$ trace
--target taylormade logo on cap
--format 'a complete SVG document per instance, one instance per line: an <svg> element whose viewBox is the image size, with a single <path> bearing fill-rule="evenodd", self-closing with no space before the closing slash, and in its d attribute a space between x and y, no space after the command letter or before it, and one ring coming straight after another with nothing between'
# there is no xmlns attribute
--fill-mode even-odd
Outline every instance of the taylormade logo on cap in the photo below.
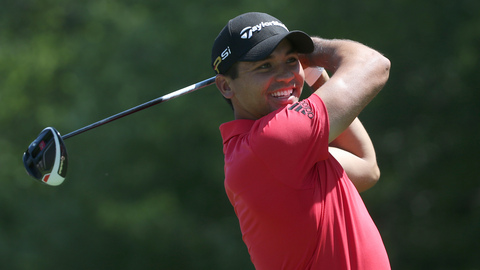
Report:
<svg viewBox="0 0 480 270"><path fill-rule="evenodd" d="M278 21L272 21L270 22L262 22L254 26L248 26L243 29L240 33L240 37L243 39L250 39L253 35L256 32L260 32L263 28L271 26L279 26L283 27L286 31L289 31L287 27L282 23Z"/></svg>

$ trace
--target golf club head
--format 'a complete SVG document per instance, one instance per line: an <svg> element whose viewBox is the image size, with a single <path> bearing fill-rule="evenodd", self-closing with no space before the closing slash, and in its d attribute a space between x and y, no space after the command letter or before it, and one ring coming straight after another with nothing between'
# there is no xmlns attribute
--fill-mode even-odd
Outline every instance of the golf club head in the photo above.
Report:
<svg viewBox="0 0 480 270"><path fill-rule="evenodd" d="M46 127L29 146L23 156L23 163L28 174L41 182L52 186L56 186L62 184L66 176L68 161L66 148L63 140L58 131L52 127Z"/></svg>

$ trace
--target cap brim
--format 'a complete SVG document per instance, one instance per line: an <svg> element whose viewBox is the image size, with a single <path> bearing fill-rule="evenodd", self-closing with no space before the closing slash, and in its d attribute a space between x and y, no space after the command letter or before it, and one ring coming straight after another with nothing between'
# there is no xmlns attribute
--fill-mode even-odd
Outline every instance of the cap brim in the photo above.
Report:
<svg viewBox="0 0 480 270"><path fill-rule="evenodd" d="M305 33L301 31L293 31L286 33L273 36L257 44L249 51L239 58L239 61L259 61L264 59L268 57L275 49L282 40L287 39L292 43L292 45L298 53L309 53L313 52L314 48L313 42L310 36Z"/></svg>

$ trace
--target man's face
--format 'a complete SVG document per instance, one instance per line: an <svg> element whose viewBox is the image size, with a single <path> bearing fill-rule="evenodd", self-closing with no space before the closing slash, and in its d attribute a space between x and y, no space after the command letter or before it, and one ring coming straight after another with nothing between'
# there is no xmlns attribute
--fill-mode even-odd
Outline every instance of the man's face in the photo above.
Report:
<svg viewBox="0 0 480 270"><path fill-rule="evenodd" d="M229 85L233 94L231 98L234 108L236 119L258 119L275 110L298 101L301 94L304 81L304 72L299 60L297 54L288 40L283 40L269 57L263 60L254 62L238 62L238 77L230 81Z"/></svg>

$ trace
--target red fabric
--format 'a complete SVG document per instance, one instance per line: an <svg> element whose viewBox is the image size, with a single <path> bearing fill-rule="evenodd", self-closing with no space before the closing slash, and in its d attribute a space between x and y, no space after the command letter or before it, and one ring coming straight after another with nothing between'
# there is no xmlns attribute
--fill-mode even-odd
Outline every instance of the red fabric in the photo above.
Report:
<svg viewBox="0 0 480 270"><path fill-rule="evenodd" d="M312 95L309 99L276 111L256 121L250 120L237 120L222 124L220 128L224 143L225 165L225 186L226 192L238 218L244 241L248 249L251 259L257 270L270 269L357 269L374 270L391 269L381 237L360 196L340 165L328 152L328 118L325 106L318 96Z"/></svg>

